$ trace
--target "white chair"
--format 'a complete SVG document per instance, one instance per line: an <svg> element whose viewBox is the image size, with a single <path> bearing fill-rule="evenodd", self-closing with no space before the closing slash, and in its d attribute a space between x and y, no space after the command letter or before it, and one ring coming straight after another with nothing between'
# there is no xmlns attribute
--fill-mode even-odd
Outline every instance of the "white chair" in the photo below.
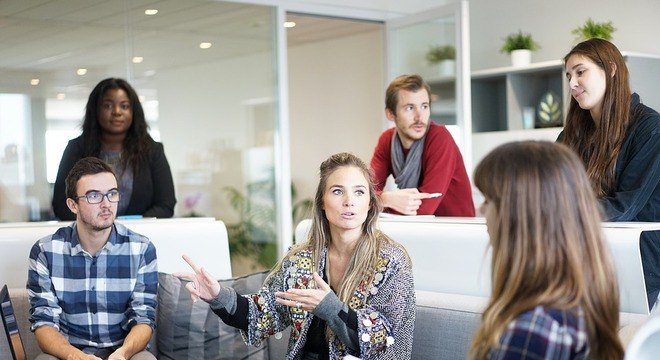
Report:
<svg viewBox="0 0 660 360"><path fill-rule="evenodd" d="M645 360L658 359L660 352L660 317L652 317L640 328L631 341L626 349L625 360Z"/></svg>
<svg viewBox="0 0 660 360"><path fill-rule="evenodd" d="M132 230L149 238L156 248L158 259L158 268L160 272L170 273L180 271L189 271L189 267L181 257L184 253L188 255L218 279L228 279L232 277L227 231L224 222L212 218L174 218L170 219L155 219L117 220ZM0 284L6 283L9 288L24 288L27 280L29 260L29 253L34 243L42 237L53 233L60 227L69 226L72 222L38 222L34 223L20 223L0 224Z"/></svg>

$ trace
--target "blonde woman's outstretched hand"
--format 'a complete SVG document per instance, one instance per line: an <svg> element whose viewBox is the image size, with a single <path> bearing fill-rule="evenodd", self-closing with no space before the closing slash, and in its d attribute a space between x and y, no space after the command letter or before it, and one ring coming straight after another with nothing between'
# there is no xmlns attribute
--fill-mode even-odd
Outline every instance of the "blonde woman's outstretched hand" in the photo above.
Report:
<svg viewBox="0 0 660 360"><path fill-rule="evenodd" d="M202 267L199 266L185 254L181 256L190 266L194 272L193 273L179 272L173 273L173 276L175 276L182 280L187 281L186 287L191 294L191 298L195 301L201 298L203 300L207 302L217 297L221 289L220 285L216 279Z"/></svg>

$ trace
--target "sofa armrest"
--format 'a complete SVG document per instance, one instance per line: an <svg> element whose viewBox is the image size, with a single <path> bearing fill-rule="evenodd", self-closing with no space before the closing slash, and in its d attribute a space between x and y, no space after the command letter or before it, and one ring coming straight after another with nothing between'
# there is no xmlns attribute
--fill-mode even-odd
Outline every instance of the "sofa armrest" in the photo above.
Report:
<svg viewBox="0 0 660 360"><path fill-rule="evenodd" d="M25 348L27 359L35 359L41 352L34 335L30 330L29 313L30 306L27 294L27 290L24 288L10 288L9 292L14 310L14 312L19 329L20 334ZM4 352L6 337L3 330L0 338L3 342L1 348Z"/></svg>

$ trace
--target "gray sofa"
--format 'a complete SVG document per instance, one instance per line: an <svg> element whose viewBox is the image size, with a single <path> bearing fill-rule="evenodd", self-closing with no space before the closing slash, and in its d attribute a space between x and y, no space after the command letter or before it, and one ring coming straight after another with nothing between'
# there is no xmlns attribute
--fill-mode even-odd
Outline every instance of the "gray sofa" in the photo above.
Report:
<svg viewBox="0 0 660 360"><path fill-rule="evenodd" d="M284 359L287 343L287 334L278 339L273 337L259 348L244 346L237 331L221 323L203 302L192 303L175 278L161 273L160 281L157 338L152 349L162 359ZM479 322L481 312L486 302L486 298L422 291L417 291L417 307L412 359L465 359L472 335ZM29 330L27 292L23 289L9 289L12 299L28 359L33 359L39 351L34 336ZM646 316L631 314L622 314L620 335L626 345L639 325L645 320ZM235 287L239 293L259 285L265 274L260 273L246 277L226 281L225 285ZM6 339L3 331L0 340L0 358L4 359L9 358Z"/></svg>

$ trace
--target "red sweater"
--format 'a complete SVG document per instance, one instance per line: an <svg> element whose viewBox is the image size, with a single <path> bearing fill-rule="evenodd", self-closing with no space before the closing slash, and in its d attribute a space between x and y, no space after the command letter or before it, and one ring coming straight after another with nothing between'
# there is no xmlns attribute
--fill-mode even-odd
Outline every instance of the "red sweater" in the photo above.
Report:
<svg viewBox="0 0 660 360"><path fill-rule="evenodd" d="M442 197L436 198L424 199L417 212L418 215L474 217L475 213L470 181L467 175L462 156L451 135L445 127L431 122L425 141L422 157L422 173L420 177L420 183L417 188L420 192L429 193L442 193ZM390 128L382 133L375 148L371 161L371 166L374 176L375 189L378 193L382 192L388 176L393 173L390 148L395 128ZM395 212L391 209L385 209L389 212ZM403 151L407 156L407 150Z"/></svg>

